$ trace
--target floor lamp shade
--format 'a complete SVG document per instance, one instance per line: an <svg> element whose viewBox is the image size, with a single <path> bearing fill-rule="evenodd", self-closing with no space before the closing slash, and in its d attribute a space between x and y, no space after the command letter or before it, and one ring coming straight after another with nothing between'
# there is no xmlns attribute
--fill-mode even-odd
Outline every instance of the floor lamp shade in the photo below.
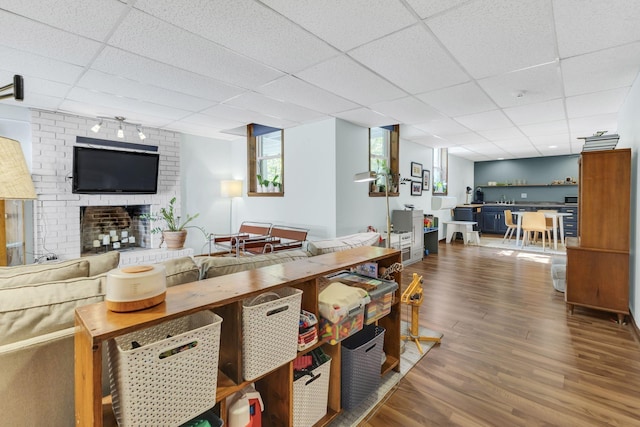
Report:
<svg viewBox="0 0 640 427"><path fill-rule="evenodd" d="M0 199L36 199L37 197L31 176L29 172L19 141L17 141L0 136Z"/></svg>
<svg viewBox="0 0 640 427"><path fill-rule="evenodd" d="M237 197L242 197L242 180L221 180L221 196L230 198Z"/></svg>

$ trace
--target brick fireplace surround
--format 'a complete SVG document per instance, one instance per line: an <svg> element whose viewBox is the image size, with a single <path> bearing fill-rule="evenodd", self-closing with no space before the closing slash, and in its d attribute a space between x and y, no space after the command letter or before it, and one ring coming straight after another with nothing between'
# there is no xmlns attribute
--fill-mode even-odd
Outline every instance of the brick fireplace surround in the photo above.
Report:
<svg viewBox="0 0 640 427"><path fill-rule="evenodd" d="M34 219L34 259L46 254L55 254L59 260L81 257L83 250L80 225L81 207L103 206L124 206L149 205L152 212L156 212L161 206L166 206L171 198L175 196L180 200L180 153L179 148L180 134L153 128L145 128L146 140L142 143L158 146L160 155L158 193L149 195L95 195L75 194L71 192L72 158L72 148L76 143L76 136L82 136L116 141L115 135L117 128L116 123L105 123L98 134L89 131L95 119L40 110L32 110L32 175L38 199L33 203ZM177 256L191 255L193 250L175 251L158 250L159 235L152 235L149 239L149 253L145 255L136 255L146 262ZM134 128L126 129L124 141L140 143ZM156 258L149 258L152 252ZM124 260L125 264L135 262Z"/></svg>

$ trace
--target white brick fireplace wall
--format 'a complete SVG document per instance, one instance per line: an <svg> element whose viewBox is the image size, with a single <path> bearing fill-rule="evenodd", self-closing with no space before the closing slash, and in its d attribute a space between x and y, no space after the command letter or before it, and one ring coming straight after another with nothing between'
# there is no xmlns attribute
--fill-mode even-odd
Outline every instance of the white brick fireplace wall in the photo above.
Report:
<svg viewBox="0 0 640 427"><path fill-rule="evenodd" d="M109 140L121 140L116 137L117 123L105 122L97 135L89 130L96 123L96 119L32 109L32 174L38 199L34 203L34 259L49 254L54 254L60 259L69 259L81 256L80 239L80 206L91 206L151 205L152 212L156 212L160 207L166 206L172 197L178 197L178 212L180 205L180 169L179 148L180 134L153 128L144 128L147 139L139 141L135 126L125 126L125 137L122 141L140 143L158 146L160 155L158 193L151 195L95 195L73 194L71 188L73 147L76 143L76 137L81 136ZM152 247L157 248L160 236L154 235L152 239Z"/></svg>

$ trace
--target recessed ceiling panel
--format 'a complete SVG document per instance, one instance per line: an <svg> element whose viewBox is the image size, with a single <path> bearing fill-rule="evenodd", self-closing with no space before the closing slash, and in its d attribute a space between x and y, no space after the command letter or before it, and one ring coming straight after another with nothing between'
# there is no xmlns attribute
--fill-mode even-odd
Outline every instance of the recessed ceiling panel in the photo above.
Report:
<svg viewBox="0 0 640 427"><path fill-rule="evenodd" d="M638 75L640 68L640 43L636 42L628 45L604 50L589 54L569 58L562 60L561 64L566 96L570 96L618 88L631 86Z"/></svg>
<svg viewBox="0 0 640 427"><path fill-rule="evenodd" d="M569 124L570 133L572 141L573 141L580 137L584 137L593 136L596 132L605 131L610 134L617 133L617 114L605 114L603 115L599 115L570 119Z"/></svg>
<svg viewBox="0 0 640 427"><path fill-rule="evenodd" d="M424 123L418 123L413 126L423 130L435 135L446 137L450 137L451 135L464 134L469 132L469 129L463 126L459 123L449 118L441 118L436 120L432 120Z"/></svg>
<svg viewBox="0 0 640 427"><path fill-rule="evenodd" d="M117 29L109 40L109 44L122 49L154 60L226 82L247 88L253 88L268 82L282 75L279 71L269 68L247 58L234 53L212 42L187 31L174 26L136 10L132 10Z"/></svg>
<svg viewBox="0 0 640 427"><path fill-rule="evenodd" d="M341 50L345 51L386 35L415 23L416 19L408 9L398 0L351 0L347 1L331 0L322 1L308 0L261 0L275 10Z"/></svg>
<svg viewBox="0 0 640 427"><path fill-rule="evenodd" d="M539 136L551 135L565 133L568 131L568 124L567 120L556 120L558 121L544 122L528 125L523 125L518 128L526 135L530 137Z"/></svg>
<svg viewBox="0 0 640 427"><path fill-rule="evenodd" d="M469 81L469 76L457 65L430 33L422 25L418 24L379 39L355 49L349 53L350 56L387 79L394 82L411 94L415 94L445 87Z"/></svg>
<svg viewBox="0 0 640 427"><path fill-rule="evenodd" d="M418 95L417 97L448 116L458 116L494 110L498 107L475 82L470 82Z"/></svg>
<svg viewBox="0 0 640 427"><path fill-rule="evenodd" d="M423 0L407 0L410 5L417 14L423 19L434 15L455 7L461 4L468 2L470 0L431 0L427 1Z"/></svg>
<svg viewBox="0 0 640 427"><path fill-rule="evenodd" d="M386 126L394 124L395 120L392 118L383 115L367 108L360 108L358 109L342 112L335 114L335 117L366 127L371 127Z"/></svg>
<svg viewBox="0 0 640 427"><path fill-rule="evenodd" d="M518 107L508 108L504 110L505 114L517 125L526 125L541 122L545 122L561 120L565 119L565 112L563 103L561 99L554 100L535 104L523 105Z"/></svg>
<svg viewBox="0 0 640 427"><path fill-rule="evenodd" d="M465 126L469 129L475 131L487 130L511 127L514 124L506 117L502 111L496 110L486 112L456 117L455 120Z"/></svg>
<svg viewBox="0 0 640 427"><path fill-rule="evenodd" d="M523 138L524 135L522 133L517 127L507 127L509 128L494 129L490 130L478 131L479 134L483 136L489 140L496 141L514 139L519 138Z"/></svg>
<svg viewBox="0 0 640 427"><path fill-rule="evenodd" d="M222 2L208 1L196 1L197 7L185 7L183 2L172 0L143 0L135 2L135 7L172 24L206 38L241 54L283 71L295 72L326 59L337 54L336 50L320 39L271 9L253 0L239 0Z"/></svg>
<svg viewBox="0 0 640 427"><path fill-rule="evenodd" d="M371 105L371 109L387 116L395 118L400 123L412 124L421 123L431 120L441 119L443 116L431 107L413 97L407 97L396 100L386 101Z"/></svg>
<svg viewBox="0 0 640 427"><path fill-rule="evenodd" d="M353 102L363 105L367 105L379 102L403 97L407 94L346 56L339 56L312 67L297 74L299 78L341 96Z"/></svg>
<svg viewBox="0 0 640 427"><path fill-rule="evenodd" d="M598 0L565 0L553 2L553 13L557 35L560 57L564 58L595 51L636 41L640 39L640 2L625 0L606 1Z"/></svg>
<svg viewBox="0 0 640 427"><path fill-rule="evenodd" d="M575 118L587 116L599 115L617 112L622 105L629 91L629 87L570 97L566 98L568 118Z"/></svg>
<svg viewBox="0 0 640 427"><path fill-rule="evenodd" d="M357 108L358 105L330 92L312 85L293 76L284 76L257 89L257 91L273 98L293 103L314 110L322 112L326 114L330 114Z"/></svg>
<svg viewBox="0 0 640 427"><path fill-rule="evenodd" d="M36 77L51 81L69 84L74 83L84 70L83 67L59 61L49 58L10 48L4 46L0 46L0 58L3 58L0 62L0 70L4 70L16 74L24 75L22 77Z"/></svg>
<svg viewBox="0 0 640 427"><path fill-rule="evenodd" d="M536 103L559 98L563 96L562 83L558 61L509 73L478 80L478 83L487 93L500 107L504 108Z"/></svg>
<svg viewBox="0 0 640 427"><path fill-rule="evenodd" d="M297 122L305 122L323 117L323 114L297 105L282 102L257 93L246 93L234 98L226 103L229 105L239 107L250 110L261 111L269 111L269 115Z"/></svg>
<svg viewBox="0 0 640 427"><path fill-rule="evenodd" d="M550 62L556 59L555 48L554 28L549 18L552 14L550 1L546 0L512 1L480 0L467 3L446 13L426 20L427 24L444 45L473 77L481 78L512 71Z"/></svg>

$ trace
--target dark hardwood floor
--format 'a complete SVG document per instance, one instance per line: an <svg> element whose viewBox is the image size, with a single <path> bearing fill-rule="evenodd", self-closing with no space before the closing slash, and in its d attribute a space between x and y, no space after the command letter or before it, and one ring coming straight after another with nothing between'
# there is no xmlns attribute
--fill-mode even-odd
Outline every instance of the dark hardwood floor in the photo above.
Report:
<svg viewBox="0 0 640 427"><path fill-rule="evenodd" d="M425 426L640 426L640 347L629 318L627 326L614 323L615 315L576 307L573 316L566 312L563 293L553 290L550 273L550 258L546 255L463 245L459 242L448 244L440 242L438 255L429 255L421 262L406 267L403 273L403 285L410 284L413 271L424 276L425 300L421 308L421 325L444 333L442 343L433 348L401 381L397 387L361 425L366 427Z"/></svg>

